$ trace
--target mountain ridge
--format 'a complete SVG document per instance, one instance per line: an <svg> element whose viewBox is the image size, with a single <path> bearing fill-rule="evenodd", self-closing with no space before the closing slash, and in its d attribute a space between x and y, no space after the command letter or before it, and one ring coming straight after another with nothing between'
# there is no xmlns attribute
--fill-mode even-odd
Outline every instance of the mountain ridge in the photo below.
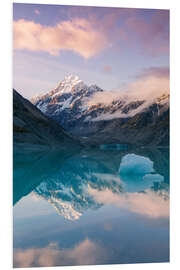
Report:
<svg viewBox="0 0 180 270"><path fill-rule="evenodd" d="M101 140L100 138L100 134L104 136L102 139L105 143L126 143L133 144L133 139L135 144L151 144L151 140L156 145L161 144L169 145L168 132L169 134L169 124L167 119L164 123L167 137L165 140L163 134L156 134L162 139L157 138L157 144L152 136L153 131L151 129L157 130L161 133L159 127L161 127L165 116L169 117L169 94L166 92L160 94L155 97L148 100L142 97L130 97L124 94L120 97L116 96L105 103L103 97L108 93L96 85L87 85L75 75L66 76L63 81L59 82L56 88L50 91L45 95L31 100L33 104L49 117L53 119L63 126L65 130L78 137L82 137L87 136L89 140L86 141L89 142L93 139L94 143L99 144ZM96 102L96 95L100 101ZM147 137L143 139L143 131L145 135ZM132 134L138 138L138 139L132 137ZM134 131L136 125L136 133Z"/></svg>

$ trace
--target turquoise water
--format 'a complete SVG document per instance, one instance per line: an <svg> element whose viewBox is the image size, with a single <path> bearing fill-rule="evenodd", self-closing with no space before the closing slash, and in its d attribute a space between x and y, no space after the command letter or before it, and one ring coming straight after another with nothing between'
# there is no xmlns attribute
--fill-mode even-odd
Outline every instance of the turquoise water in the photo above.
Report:
<svg viewBox="0 0 180 270"><path fill-rule="evenodd" d="M14 267L60 266L71 265L112 264L130 263L169 262L169 149L159 149L151 150L143 149L131 150L102 147L102 149L84 150L79 153L65 152L14 153L14 194L13 198L14 208L13 214L14 218Z"/></svg>

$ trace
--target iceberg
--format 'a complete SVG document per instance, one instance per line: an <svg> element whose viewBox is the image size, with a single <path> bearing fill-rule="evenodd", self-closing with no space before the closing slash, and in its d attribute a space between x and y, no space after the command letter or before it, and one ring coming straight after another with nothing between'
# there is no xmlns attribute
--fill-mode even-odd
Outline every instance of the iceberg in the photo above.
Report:
<svg viewBox="0 0 180 270"><path fill-rule="evenodd" d="M155 171L153 167L153 163L150 159L146 157L133 154L126 154L122 159L120 165L119 171L120 179L122 183L124 191L127 192L140 192L153 187L155 182L160 182L164 180L164 178L162 175L155 173Z"/></svg>
<svg viewBox="0 0 180 270"><path fill-rule="evenodd" d="M145 175L145 174L154 172L153 163L149 158L142 156L141 156L134 154L127 154L122 158L120 166L119 171L120 174L131 175L131 174L136 175Z"/></svg>

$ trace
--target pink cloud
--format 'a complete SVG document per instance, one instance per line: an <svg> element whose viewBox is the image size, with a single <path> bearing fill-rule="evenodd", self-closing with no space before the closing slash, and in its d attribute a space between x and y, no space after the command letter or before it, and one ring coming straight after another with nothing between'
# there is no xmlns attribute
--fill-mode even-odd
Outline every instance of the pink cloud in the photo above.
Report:
<svg viewBox="0 0 180 270"><path fill-rule="evenodd" d="M38 15L40 14L40 11L37 9L36 10L35 8L34 13Z"/></svg>
<svg viewBox="0 0 180 270"><path fill-rule="evenodd" d="M155 192L151 190L147 190L143 193L127 193L117 194L107 189L99 191L96 190L90 187L89 187L88 191L96 200L96 201L100 203L114 205L120 208L124 208L127 209L132 212L143 215L147 216L150 218L154 218L169 217L169 202L168 195L166 194L161 195L161 192Z"/></svg>
<svg viewBox="0 0 180 270"><path fill-rule="evenodd" d="M59 23L53 27L44 26L35 22L22 19L14 22L14 49L25 49L33 51L45 51L53 55L58 55L60 51L65 50L70 50L75 52L87 59L97 54L104 49L110 45L106 36L103 32L98 31L88 20L84 19L77 19L77 18L70 21L64 21Z"/></svg>
<svg viewBox="0 0 180 270"><path fill-rule="evenodd" d="M110 73L112 70L111 66L107 65L103 67L103 71L106 73Z"/></svg>
<svg viewBox="0 0 180 270"><path fill-rule="evenodd" d="M63 50L70 50L75 52L87 59L96 55L106 48L117 48L121 50L128 46L129 49L140 48L143 53L147 53L156 56L160 54L165 54L169 53L169 10L155 10L150 12L149 14L147 9L148 19L143 17L140 9L126 9L110 8L108 9L102 8L100 13L98 8L94 9L91 7L84 9L84 7L74 7L69 10L69 20L59 22L56 26L50 27L39 24L32 21L20 20L14 22L14 45L15 49L26 49L34 51L45 51L53 55L58 55ZM84 14L85 10L87 15L86 19L79 17L78 19L76 14Z"/></svg>
<svg viewBox="0 0 180 270"><path fill-rule="evenodd" d="M40 248L31 248L23 250L24 249L15 249L14 254L14 267L46 267L50 266L81 265L96 264L101 256L102 257L105 251L102 247L93 242L87 238L75 246L71 248L61 249L58 247L57 243L50 243L48 246Z"/></svg>

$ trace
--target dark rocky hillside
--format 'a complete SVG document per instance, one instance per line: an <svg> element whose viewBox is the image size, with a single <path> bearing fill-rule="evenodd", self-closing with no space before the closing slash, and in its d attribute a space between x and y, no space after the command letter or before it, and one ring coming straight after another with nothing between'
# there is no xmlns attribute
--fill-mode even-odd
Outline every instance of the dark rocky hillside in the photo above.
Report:
<svg viewBox="0 0 180 270"><path fill-rule="evenodd" d="M67 148L69 144L69 146L80 147L78 142L72 137L68 135L62 127L53 120L44 115L42 112L26 99L21 96L16 90L13 90L13 134L14 148L21 146L27 150L29 146L29 148L39 149L44 147Z"/></svg>

